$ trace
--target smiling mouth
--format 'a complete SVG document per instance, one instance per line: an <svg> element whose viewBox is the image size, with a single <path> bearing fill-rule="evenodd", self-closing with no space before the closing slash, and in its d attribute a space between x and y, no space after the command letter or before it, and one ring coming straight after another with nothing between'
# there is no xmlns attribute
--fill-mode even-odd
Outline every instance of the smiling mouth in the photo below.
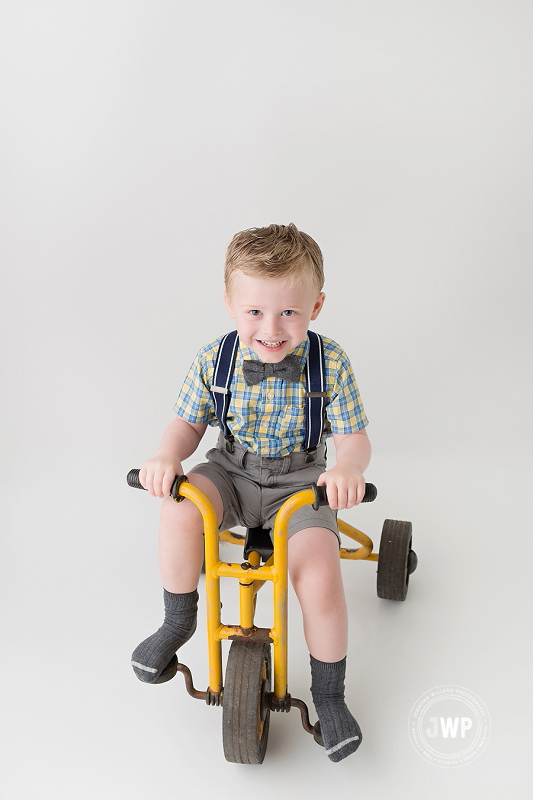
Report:
<svg viewBox="0 0 533 800"><path fill-rule="evenodd" d="M258 340L262 345L268 348L274 349L284 344L286 340L283 340L274 342L270 342L263 340Z"/></svg>

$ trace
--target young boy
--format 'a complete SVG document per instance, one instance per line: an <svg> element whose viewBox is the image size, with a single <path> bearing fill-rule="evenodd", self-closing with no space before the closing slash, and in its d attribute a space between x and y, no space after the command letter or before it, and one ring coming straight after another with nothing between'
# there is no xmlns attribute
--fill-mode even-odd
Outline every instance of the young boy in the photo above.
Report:
<svg viewBox="0 0 533 800"><path fill-rule="evenodd" d="M229 244L226 259L224 300L237 331L234 372L229 384L230 402L217 447L207 453L208 462L195 466L188 474L189 481L203 491L213 503L221 530L237 525L271 529L279 507L291 495L314 482L326 487L329 506L304 506L293 515L289 530L289 574L302 610L305 638L311 656L312 693L328 757L338 762L356 750L362 740L360 728L344 703L344 682L347 645L347 615L340 566L336 510L357 506L366 491L363 475L370 458L370 445L365 429L367 422L348 357L337 343L322 336L324 398L319 441L311 448L306 414L306 373L310 343L309 322L317 318L325 300L322 252L312 238L292 225L252 229L237 234ZM181 462L195 452L208 425L219 425L215 410L217 356L223 336L199 350L188 374L174 409L177 415L164 433L156 453L140 470L140 481L153 496L163 498L159 536L160 570L164 589L165 617L162 627L135 649L131 661L138 679L150 683L166 681L165 668L175 653L193 634L196 627L197 587L203 559L203 526L200 512L189 499L176 504L168 495L175 476L182 474ZM337 465L326 471L325 439L333 435Z"/></svg>

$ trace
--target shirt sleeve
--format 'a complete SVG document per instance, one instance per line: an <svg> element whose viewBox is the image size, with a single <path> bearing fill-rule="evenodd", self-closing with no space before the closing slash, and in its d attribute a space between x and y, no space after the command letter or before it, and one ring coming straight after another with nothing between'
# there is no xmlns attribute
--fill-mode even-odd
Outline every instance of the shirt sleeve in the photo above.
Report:
<svg viewBox="0 0 533 800"><path fill-rule="evenodd" d="M200 424L207 422L211 425L218 424L214 410L214 405L209 387L208 376L208 366L206 362L205 347L196 356L188 372L177 400L174 406L174 410L178 416L191 423Z"/></svg>
<svg viewBox="0 0 533 800"><path fill-rule="evenodd" d="M352 368L348 358L345 354L339 362L330 402L325 409L332 433L343 435L353 433L366 427L368 423Z"/></svg>

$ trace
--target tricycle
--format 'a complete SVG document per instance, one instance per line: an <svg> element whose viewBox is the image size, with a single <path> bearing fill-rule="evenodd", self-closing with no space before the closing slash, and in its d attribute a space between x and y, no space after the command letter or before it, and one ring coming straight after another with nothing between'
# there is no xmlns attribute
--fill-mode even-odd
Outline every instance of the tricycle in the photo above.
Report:
<svg viewBox="0 0 533 800"><path fill-rule="evenodd" d="M268 740L270 711L287 712L294 707L299 709L303 726L319 745L323 744L319 726L311 724L307 704L288 693L287 669L288 529L292 514L306 504L317 506L327 504L326 488L313 485L296 493L283 503L276 516L272 532L259 527L247 529L245 536L230 530L219 531L215 511L207 496L183 475L175 477L170 494L177 503L188 497L197 506L203 518L205 555L204 563L206 596L209 674L209 686L204 692L195 689L190 669L178 661L176 654L164 672L182 672L189 695L213 706L222 706L222 734L224 754L227 761L244 764L261 764L264 758ZM373 541L365 534L338 518L338 531L361 545L356 549L340 547L340 558L377 562L377 593L380 598L399 601L406 599L410 575L417 567L417 557L412 548L412 526L410 522L387 519L383 524L379 553L373 553ZM224 624L221 620L220 577L237 579L239 589L239 624ZM254 623L257 593L267 580L273 583L273 623L271 628L256 627ZM220 561L219 542L242 545L244 561L235 563ZM222 674L222 640L231 640L224 680ZM142 489L137 468L128 472L127 481L130 486ZM377 495L376 486L367 482L363 502L373 501Z"/></svg>

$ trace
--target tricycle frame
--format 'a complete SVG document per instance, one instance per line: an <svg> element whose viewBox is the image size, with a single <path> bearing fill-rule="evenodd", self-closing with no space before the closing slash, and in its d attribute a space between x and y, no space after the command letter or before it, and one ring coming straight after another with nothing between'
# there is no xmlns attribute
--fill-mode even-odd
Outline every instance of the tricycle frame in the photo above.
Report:
<svg viewBox="0 0 533 800"><path fill-rule="evenodd" d="M219 541L243 545L244 537L229 531L219 532L215 512L209 500L201 490L186 481L181 481L179 488L179 499L187 498L194 502L203 517L205 544L205 570L209 679L206 702L217 705L221 703L223 690L222 661L222 640L244 638L249 641L273 642L273 677L272 708L288 709L291 703L287 682L287 666L288 530L291 517L301 507L308 504L317 505L317 492L312 488L297 492L281 506L276 516L272 536L273 554L261 567L259 553L252 551L247 560L240 564L224 562L219 559ZM239 581L240 618L238 625L226 625L221 622L220 577L233 577ZM360 543L361 547L354 549L340 548L340 557L344 559L377 561L378 555L372 552L373 546L372 540L362 532L338 519L339 531ZM266 581L273 582L273 624L271 628L257 628L254 624L255 599L257 592ZM291 704L300 705L300 701Z"/></svg>
<svg viewBox="0 0 533 800"><path fill-rule="evenodd" d="M164 682L180 671L184 676L188 693L195 698L204 700L210 705L223 705L222 641L229 638L237 648L233 665L245 668L244 652L239 643L246 644L246 652L253 653L254 663L259 663L256 656L267 653L270 664L270 642L273 646L273 687L269 677L262 678L257 672L258 681L247 683L245 697L233 696L233 703L244 704L246 713L235 718L230 714L223 729L233 735L223 741L227 760L239 763L262 763L268 732L267 716L270 711L289 711L292 706L300 709L302 726L319 744L323 744L320 731L310 723L307 705L288 694L287 675L288 530L291 517L302 506L310 504L315 508L327 504L326 488L314 485L296 493L281 506L276 516L272 533L272 552L261 539L252 541L230 530L219 531L215 511L208 497L183 475L175 478L170 494L177 503L188 497L196 506L203 517L208 650L209 684L206 691L195 690L190 669L179 662L175 654L165 669ZM379 553L373 553L373 541L365 534L342 520L337 518L339 532L359 543L359 548L340 548L339 555L345 559L378 562L378 597L389 600L405 600L410 574L417 568L417 558L412 548L411 522L385 519L381 536ZM233 577L239 581L239 624L227 625L221 622L220 577ZM267 580L273 583L273 624L271 628L259 628L254 625L256 594ZM245 546L245 561L239 564L220 561L219 546L220 541ZM126 479L131 487L144 489L139 480L139 470L132 469ZM363 502L373 501L377 494L376 486L367 483ZM247 534L256 534L256 529L250 529ZM247 675L255 674L256 665ZM257 529L262 536L268 532ZM259 695L253 696L259 685ZM233 681L234 696L237 684ZM261 558L267 559L261 566Z"/></svg>

